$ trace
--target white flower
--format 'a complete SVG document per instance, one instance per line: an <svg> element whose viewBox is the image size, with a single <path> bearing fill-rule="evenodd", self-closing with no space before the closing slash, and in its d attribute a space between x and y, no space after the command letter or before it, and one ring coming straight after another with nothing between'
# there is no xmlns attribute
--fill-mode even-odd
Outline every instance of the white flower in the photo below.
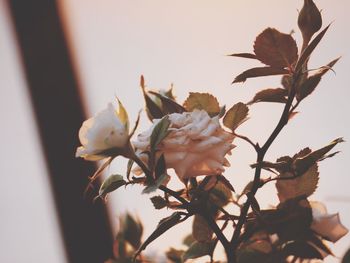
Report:
<svg viewBox="0 0 350 263"><path fill-rule="evenodd" d="M312 209L313 221L311 227L314 232L330 241L335 242L341 238L348 233L348 229L341 224L338 213L334 214L328 214L325 205L320 202L309 202Z"/></svg>
<svg viewBox="0 0 350 263"><path fill-rule="evenodd" d="M228 153L235 147L232 143L234 136L221 128L218 116L212 118L203 110L196 110L192 112L174 113L169 115L170 124L169 129L170 133L161 143L158 147L159 153L163 153L166 161L167 168L174 168L177 175L181 180L201 175L214 175L221 174L224 170L224 166L230 166L225 156ZM143 161L147 162L147 155L142 152L149 150L150 138L154 127L160 120L156 119L150 129L137 136L137 141L133 142L138 154Z"/></svg>
<svg viewBox="0 0 350 263"><path fill-rule="evenodd" d="M119 101L119 111L117 112L112 103L109 103L107 108L97 114L96 116L84 121L79 131L79 138L82 146L78 147L76 153L76 157L82 157L88 160L99 160L107 157L103 154L106 150L115 149L121 149L129 142L128 120L126 112Z"/></svg>

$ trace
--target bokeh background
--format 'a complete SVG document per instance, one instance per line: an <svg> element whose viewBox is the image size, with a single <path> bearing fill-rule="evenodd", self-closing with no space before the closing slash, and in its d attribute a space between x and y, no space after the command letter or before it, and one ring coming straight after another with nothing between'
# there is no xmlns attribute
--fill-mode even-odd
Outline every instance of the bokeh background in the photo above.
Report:
<svg viewBox="0 0 350 263"><path fill-rule="evenodd" d="M132 1L108 0L59 0L57 4L85 109L89 117L106 106L117 95L128 109L130 120L135 120L138 112L143 106L143 100L139 85L140 74L144 74L148 88L165 89L173 83L178 101L183 102L189 91L208 92L214 94L222 105L229 107L239 101L248 102L259 89L279 86L279 77L274 77L249 80L243 84L230 85L235 75L246 69L255 66L258 62L225 56L235 52L252 52L254 37L267 27L273 27L283 32L296 31L293 35L299 43L301 38L296 22L298 11L304 1L253 0L249 1L239 0L211 1L207 0L177 1L152 0ZM44 157L32 108L14 29L7 2L0 0L0 105L2 150L0 154L2 186L0 205L1 217L0 262L67 262L47 173ZM316 50L310 64L311 69L324 65L338 56L343 57L334 68L336 74L330 73L324 77L316 92L302 103L299 109L300 113L288 124L270 149L267 158L273 160L280 156L294 153L307 146L316 149L341 136L346 140L350 139L349 103L350 33L348 29L350 2L346 0L329 1L319 0L315 3L322 9L324 25L333 22L330 29ZM350 147L347 141L336 148L343 153L320 164L320 181L318 191L310 199L325 202L330 212L340 212L343 224L350 228L350 203L348 162L350 158ZM127 211L138 215L145 224L145 235L150 234L160 219L171 211L155 212L147 196L140 194L140 189L135 186L111 194L108 203L110 222L116 232L118 215ZM261 104L251 106L250 120L239 129L240 133L248 136L254 141L265 141L277 122L282 109L281 105ZM239 192L252 177L252 170L248 167L255 159L254 153L245 142L236 140L237 147L230 159L231 165L226 174ZM180 245L182 236L190 231L190 223L177 227L149 246L149 250L161 255L167 247ZM350 236L346 236L333 247L336 258L328 258L326 262L336 262L350 246ZM273 184L258 194L263 206L274 205L277 201ZM125 172L126 162L118 158L105 174ZM149 124L144 113L138 132L146 129ZM64 142L64 138L51 139Z"/></svg>

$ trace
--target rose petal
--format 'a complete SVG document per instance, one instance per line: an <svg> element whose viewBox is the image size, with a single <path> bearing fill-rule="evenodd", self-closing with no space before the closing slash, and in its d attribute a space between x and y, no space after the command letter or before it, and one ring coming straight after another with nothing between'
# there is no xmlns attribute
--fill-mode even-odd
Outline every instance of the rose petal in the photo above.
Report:
<svg viewBox="0 0 350 263"><path fill-rule="evenodd" d="M320 217L316 220L315 218L313 222L312 221L311 229L321 236L333 242L337 241L348 233L348 229L340 222L339 214L337 213L338 214L327 215L329 216Z"/></svg>

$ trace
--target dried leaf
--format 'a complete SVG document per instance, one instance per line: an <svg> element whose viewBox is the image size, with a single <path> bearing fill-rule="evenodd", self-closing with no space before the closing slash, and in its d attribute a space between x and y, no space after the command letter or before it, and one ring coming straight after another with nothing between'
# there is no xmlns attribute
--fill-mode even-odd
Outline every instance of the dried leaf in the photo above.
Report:
<svg viewBox="0 0 350 263"><path fill-rule="evenodd" d="M257 93L256 94L253 99L248 103L249 105L254 103L261 102L273 102L284 103L287 101L288 91L288 90L282 88L278 88L272 89L266 89L261 91Z"/></svg>
<svg viewBox="0 0 350 263"><path fill-rule="evenodd" d="M254 51L258 59L263 63L272 67L276 68L280 68L291 67L298 58L298 51L297 46L295 41L290 34L286 34L282 33L275 29L271 28L267 28L256 38L254 46Z"/></svg>
<svg viewBox="0 0 350 263"><path fill-rule="evenodd" d="M302 174L308 170L311 166L321 159L332 149L339 143L344 142L343 138L337 138L328 145L322 148L312 152L302 157L296 159L295 162L295 166L296 174Z"/></svg>
<svg viewBox="0 0 350 263"><path fill-rule="evenodd" d="M304 174L293 179L277 180L276 185L280 202L284 202L288 199L291 199L300 196L309 196L314 193L317 188L319 177L318 168L317 164L312 165ZM288 178L294 176L290 173L285 173L280 175L281 178Z"/></svg>
<svg viewBox="0 0 350 263"><path fill-rule="evenodd" d="M153 196L155 197L151 197L150 199L152 203L156 210L157 209L161 209L167 206L167 202L163 197L159 196Z"/></svg>
<svg viewBox="0 0 350 263"><path fill-rule="evenodd" d="M212 240L213 232L210 227L207 223L205 219L201 216L199 215L195 215L194 218L192 228L192 234L193 238L199 242L209 242Z"/></svg>
<svg viewBox="0 0 350 263"><path fill-rule="evenodd" d="M219 114L221 110L219 104L217 100L213 95L206 93L191 92L187 99L185 100L184 105L186 111L190 112L194 110L195 109L201 110L205 110L208 114L208 115L212 117L217 115Z"/></svg>
<svg viewBox="0 0 350 263"><path fill-rule="evenodd" d="M240 125L247 120L249 109L244 103L240 102L236 104L229 109L224 117L223 122L224 126L232 130L233 132Z"/></svg>
<svg viewBox="0 0 350 263"><path fill-rule="evenodd" d="M257 68L252 68L248 70L245 71L237 76L232 83L233 83L243 82L247 80L245 79L258 77L265 76L280 75L289 74L289 71L285 69L281 68L269 67L255 67Z"/></svg>

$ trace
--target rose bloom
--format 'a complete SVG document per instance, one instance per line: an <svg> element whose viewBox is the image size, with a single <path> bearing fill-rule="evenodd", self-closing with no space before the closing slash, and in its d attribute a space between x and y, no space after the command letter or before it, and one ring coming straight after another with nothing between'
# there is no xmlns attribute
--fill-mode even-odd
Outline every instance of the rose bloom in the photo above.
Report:
<svg viewBox="0 0 350 263"><path fill-rule="evenodd" d="M122 148L129 142L129 134L127 122L127 117L124 111L120 114L121 110L117 112L112 103L109 103L107 108L100 112L95 116L83 122L83 123L79 131L79 138L82 146L78 147L76 153L76 157L81 157L88 160L99 160L106 157L102 152L115 148Z"/></svg>
<svg viewBox="0 0 350 263"><path fill-rule="evenodd" d="M222 129L220 125L218 116L211 118L205 110L196 110L192 112L174 113L169 115L170 126L169 127L169 133L162 142L158 146L158 156L163 152L165 159L167 168L174 168L177 175L182 181L189 178L201 175L216 175L221 174L224 170L224 166L229 166L229 161L224 157L235 147L232 143L234 136L230 133ZM138 135L137 140L133 144L139 157L147 164L148 157L144 152L150 149L150 137L155 126L161 119L155 119L150 129Z"/></svg>
<svg viewBox="0 0 350 263"><path fill-rule="evenodd" d="M312 221L311 229L317 234L330 241L335 242L337 241L348 233L348 229L340 222L339 213L333 214L328 214L327 210L324 204L320 202L309 202L312 209L313 223Z"/></svg>

